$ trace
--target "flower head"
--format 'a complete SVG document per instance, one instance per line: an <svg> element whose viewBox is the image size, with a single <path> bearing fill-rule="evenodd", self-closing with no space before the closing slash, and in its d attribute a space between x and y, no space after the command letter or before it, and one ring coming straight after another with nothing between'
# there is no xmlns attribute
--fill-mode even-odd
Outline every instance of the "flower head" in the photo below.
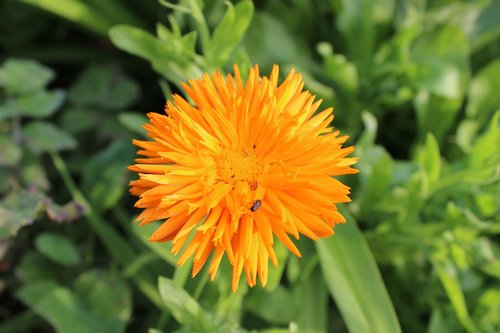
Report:
<svg viewBox="0 0 500 333"><path fill-rule="evenodd" d="M270 76L260 77L257 65L251 69L246 83L242 82L238 67L234 65L234 75L206 74L201 79L190 81L182 86L194 104L189 103L179 95L173 95L173 102L166 102L165 115L154 113L147 114L151 122L144 126L152 141L134 140L134 144L141 148L137 153L142 156L131 169L139 174L139 179L131 182L131 193L140 197L135 206L144 209L137 219L144 224L157 220L164 220L151 237L150 241L172 241L172 253L177 254L183 249L178 264L182 265L193 255L193 276L198 273L213 252L209 268L210 278L214 279L224 253L233 267L232 290L236 291L243 268L249 285L254 287L258 276L262 286L266 284L268 272L268 261L279 264L272 245L278 239L295 255L301 255L289 236L299 239L300 233L312 239L333 235L334 224L346 222L336 207L336 203L349 202L349 188L331 176L356 173L350 166L358 159L345 157L354 151L354 147L341 148L348 136L341 136L329 126L333 118L332 108L316 113L321 103L309 91L303 91L302 75L292 72L278 85L279 66L274 66Z"/></svg>

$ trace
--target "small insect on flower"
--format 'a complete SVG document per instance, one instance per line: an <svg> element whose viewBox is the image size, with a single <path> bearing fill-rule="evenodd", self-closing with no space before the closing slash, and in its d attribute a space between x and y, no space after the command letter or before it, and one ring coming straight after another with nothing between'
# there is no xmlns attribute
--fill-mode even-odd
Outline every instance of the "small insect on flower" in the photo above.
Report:
<svg viewBox="0 0 500 333"><path fill-rule="evenodd" d="M142 224L163 221L149 239L156 242L172 241L172 254L181 253L177 264L182 265L193 257L193 276L199 272L210 257L209 274L213 281L223 258L227 258L232 267L232 290L236 291L243 269L249 286L254 286L258 279L263 286L267 283L269 260L275 266L279 264L273 245L280 240L294 255L302 256L290 237L297 239L302 234L314 240L332 235L336 224L345 222L344 217L338 212L336 204L350 201L349 188L333 177L358 172L351 166L358 160L349 156L355 147L342 147L348 138L331 127L333 108L319 110L320 104L311 93L303 89L302 77L293 70L279 83L279 68L275 65L269 77L259 75L258 65L251 69L245 83L238 68L234 65L234 75L223 76L220 72L187 82L183 87L192 104L179 95L174 95L165 108L165 114L149 113L150 122L144 126L151 140L133 141L139 148L136 164L128 168L138 174L139 179L131 182L131 193L139 198L134 206L143 209L137 220Z"/></svg>
<svg viewBox="0 0 500 333"><path fill-rule="evenodd" d="M251 207L250 210L253 212L257 211L261 206L261 200L256 200Z"/></svg>

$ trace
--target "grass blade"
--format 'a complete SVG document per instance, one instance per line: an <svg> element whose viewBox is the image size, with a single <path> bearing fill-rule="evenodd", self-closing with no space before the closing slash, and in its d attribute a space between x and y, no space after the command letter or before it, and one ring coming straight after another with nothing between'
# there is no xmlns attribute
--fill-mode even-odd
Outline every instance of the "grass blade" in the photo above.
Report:
<svg viewBox="0 0 500 333"><path fill-rule="evenodd" d="M346 324L350 332L385 333L402 332L392 304L372 254L361 232L355 223L353 218L348 216L348 223L337 228L337 235L326 239L317 240L316 244L323 273L328 289L335 300Z"/></svg>

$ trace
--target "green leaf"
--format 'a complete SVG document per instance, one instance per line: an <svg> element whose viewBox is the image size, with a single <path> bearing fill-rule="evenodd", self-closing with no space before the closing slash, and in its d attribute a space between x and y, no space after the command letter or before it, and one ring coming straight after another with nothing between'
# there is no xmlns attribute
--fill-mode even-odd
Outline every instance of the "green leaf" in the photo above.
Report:
<svg viewBox="0 0 500 333"><path fill-rule="evenodd" d="M21 175L21 179L24 185L28 188L37 188L45 191L50 188L50 183L48 179L47 175L44 170L40 164L30 164L22 166Z"/></svg>
<svg viewBox="0 0 500 333"><path fill-rule="evenodd" d="M500 209L500 198L495 191L500 189L500 184L497 184L496 189L493 183L492 185L492 189L491 193L479 193L474 196L474 200L477 207L479 211L483 217L493 217Z"/></svg>
<svg viewBox="0 0 500 333"><path fill-rule="evenodd" d="M266 286L266 290L272 291L279 286L286 266L284 263L286 263L290 253L288 249L280 242L274 243L274 250L279 263L281 263L277 267L273 267L269 269L267 282Z"/></svg>
<svg viewBox="0 0 500 333"><path fill-rule="evenodd" d="M462 100L458 98L448 98L439 96L424 90L421 90L416 96L414 100L414 105L416 110L420 137L423 139L428 132L432 133L438 142L442 142L445 134L452 124L462 104Z"/></svg>
<svg viewBox="0 0 500 333"><path fill-rule="evenodd" d="M0 121L7 119L12 118L16 116L15 110L12 107L11 103L7 103L3 104L0 103Z"/></svg>
<svg viewBox="0 0 500 333"><path fill-rule="evenodd" d="M167 43L164 43L159 40L153 35L146 31L138 28L126 25L118 25L109 30L109 36L114 45L125 51L150 61L160 58L167 58L172 57L172 50Z"/></svg>
<svg viewBox="0 0 500 333"><path fill-rule="evenodd" d="M125 112L119 114L118 117L119 122L126 128L135 133L145 137L147 136L147 131L142 126L148 122L148 118L143 114L136 112Z"/></svg>
<svg viewBox="0 0 500 333"><path fill-rule="evenodd" d="M22 134L24 142L33 153L38 154L45 152L53 152L73 149L77 147L77 143L71 135L65 131L48 122L31 122L23 128Z"/></svg>
<svg viewBox="0 0 500 333"><path fill-rule="evenodd" d="M85 2L76 0L20 0L22 1L62 17L74 23L82 26L94 32L105 36L108 30L115 22Z"/></svg>
<svg viewBox="0 0 500 333"><path fill-rule="evenodd" d="M102 15L111 23L111 19L113 21L113 25L120 23L128 23L135 26L145 26L144 22L142 21L140 13L136 11L134 6L129 6L123 3L119 0L102 1L100 0L88 0L86 2L93 11Z"/></svg>
<svg viewBox="0 0 500 333"><path fill-rule="evenodd" d="M331 86L323 83L316 79L312 75L308 74L308 69L297 66L296 68L297 72L301 73L304 81L305 85L313 95L321 96L328 101L334 100L335 96L335 92ZM284 72L287 72L292 69L285 68Z"/></svg>
<svg viewBox="0 0 500 333"><path fill-rule="evenodd" d="M178 54L172 44L161 41L151 34L141 29L125 25L119 25L110 29L109 36L112 42L119 48L134 55L144 58L150 62L155 70L166 78L179 86L181 82L200 77L202 74L202 70L181 52Z"/></svg>
<svg viewBox="0 0 500 333"><path fill-rule="evenodd" d="M445 97L451 99L460 97L463 93L461 85L461 74L458 68L451 64L447 64L441 59L437 60L432 58L430 59L422 59L422 61L418 63L417 71L417 75L414 77L413 84L420 88L433 93L441 97Z"/></svg>
<svg viewBox="0 0 500 333"><path fill-rule="evenodd" d="M445 315L438 307L432 311L432 316L429 325L428 333L456 333L460 328L459 324L453 316L452 311L446 311Z"/></svg>
<svg viewBox="0 0 500 333"><path fill-rule="evenodd" d="M177 321L185 326L190 327L192 333L214 332L216 328L215 324L209 320L207 315L195 299L194 299L183 289L172 280L160 276L159 283L158 281L160 294L164 304L171 314Z"/></svg>
<svg viewBox="0 0 500 333"><path fill-rule="evenodd" d="M364 151L369 149L374 145L377 134L378 127L378 123L377 118L371 113L366 111L361 113L362 122L363 120L364 129L361 136L355 145L357 150L359 154L363 154Z"/></svg>
<svg viewBox="0 0 500 333"><path fill-rule="evenodd" d="M189 59L192 59L195 55L195 51L197 35L197 32L195 31L190 32L183 36L182 37L180 25L177 21L174 16L168 16L169 20L171 24L172 29L170 30L164 25L160 23L157 24L157 39L163 43L168 44L168 49L170 50L172 58L176 59L180 62L184 62Z"/></svg>
<svg viewBox="0 0 500 333"><path fill-rule="evenodd" d="M0 192L2 193L6 193L11 189L10 178L12 171L9 167L1 166L0 167ZM1 231L0 233L1 236ZM1 230L1 226L0 229Z"/></svg>
<svg viewBox="0 0 500 333"><path fill-rule="evenodd" d="M96 112L95 108L91 107L86 108L74 107L65 108L62 114L61 119L59 125L66 130L72 133L79 133L93 129L94 129L99 120L102 116Z"/></svg>
<svg viewBox="0 0 500 333"><path fill-rule="evenodd" d="M489 43L494 43L495 39L496 41L500 35L500 23L497 14L500 10L500 0L492 0L494 1L484 2L489 5L484 7L480 14L476 17L473 29L469 30L469 36L468 36L474 51L478 50Z"/></svg>
<svg viewBox="0 0 500 333"><path fill-rule="evenodd" d="M105 110L122 110L130 105L137 99L140 90L138 84L122 72L117 66L107 65L93 65L86 68L79 78L70 89L68 99L73 105L77 105L81 107L99 107Z"/></svg>
<svg viewBox="0 0 500 333"><path fill-rule="evenodd" d="M161 222L153 222L142 226L137 223L135 223L130 227L134 233L144 244L161 258L171 265L175 267L177 264L178 258L171 253L171 249L172 245L171 242L152 242L148 240L153 233L159 226ZM191 271L191 270L186 263L182 268L177 269L187 270L187 276Z"/></svg>
<svg viewBox="0 0 500 333"><path fill-rule="evenodd" d="M422 34L413 42L410 51L410 57L418 66L418 70L414 74L415 85L420 88L428 90L438 95L451 98L460 96L467 83L469 67L468 59L469 53L469 48L464 33L459 27L452 25L443 25ZM441 87L440 83L449 83Z"/></svg>
<svg viewBox="0 0 500 333"><path fill-rule="evenodd" d="M91 312L106 318L120 322L120 330L124 330L126 322L129 320L132 312L132 303L131 292L124 280L117 276L109 273L101 272L95 270L91 270L83 273L78 279L75 284L75 291L80 297Z"/></svg>
<svg viewBox="0 0 500 333"><path fill-rule="evenodd" d="M474 318L482 332L486 332L491 333L500 331L500 316L498 315L500 312L500 302L497 301L500 299L500 287L498 286L485 290L479 299L476 307L474 311Z"/></svg>
<svg viewBox="0 0 500 333"><path fill-rule="evenodd" d="M341 9L338 13L338 17L336 21L338 29L341 31L348 46L349 54L350 58L354 60L359 69L366 69L372 61L372 57L374 49L375 34L376 32L373 20L374 1L366 0L341 0Z"/></svg>
<svg viewBox="0 0 500 333"><path fill-rule="evenodd" d="M298 64L308 62L308 49L301 47L293 36L279 20L265 12L256 12L249 28L244 38L244 42L245 48L249 56L253 63L257 63L262 68L270 67L274 64L279 63L291 63Z"/></svg>
<svg viewBox="0 0 500 333"><path fill-rule="evenodd" d="M270 323L277 324L285 324L293 321L300 312L295 302L291 291L282 286L278 286L274 290L270 291L266 289L257 289L252 291L245 300L245 309Z"/></svg>
<svg viewBox="0 0 500 333"><path fill-rule="evenodd" d="M68 289L58 287L54 282L46 281L39 281L41 282L32 283L19 290L18 297L34 311L52 324L57 332L69 332L82 333L99 332L100 328L95 321L93 324L87 317L83 306Z"/></svg>
<svg viewBox="0 0 500 333"><path fill-rule="evenodd" d="M20 147L15 143L11 137L2 135L0 137L0 166L13 166L17 165L20 161L22 157L22 151Z"/></svg>
<svg viewBox="0 0 500 333"><path fill-rule="evenodd" d="M90 312L86 309L84 304L73 292L66 288L61 287L50 281L40 281L28 285L20 289L17 294L20 299L26 304L36 313L48 321L54 327L56 332L61 333L71 332L76 333L124 333L125 331L122 324L115 320L110 320L102 316L102 314L97 315Z"/></svg>
<svg viewBox="0 0 500 333"><path fill-rule="evenodd" d="M75 245L71 239L61 235L47 232L48 233L43 233L37 236L35 240L35 244L38 251L55 262L67 266L77 266L81 260L79 252Z"/></svg>
<svg viewBox="0 0 500 333"><path fill-rule="evenodd" d="M491 275L493 277L500 279L500 261L494 261L489 263L488 263L481 266L481 270L487 274Z"/></svg>
<svg viewBox="0 0 500 333"><path fill-rule="evenodd" d="M477 121L470 119L466 119L461 121L457 128L457 132L455 136L455 141L456 139L457 144L463 151L468 153L471 149L472 143L476 136L479 129L479 125Z"/></svg>
<svg viewBox="0 0 500 333"><path fill-rule="evenodd" d="M325 239L321 239L315 242L318 252L320 262L326 284L337 305L350 332L378 333L401 332L397 317L381 276L368 246L362 234L351 216L346 216L347 224L336 226L336 235Z"/></svg>
<svg viewBox="0 0 500 333"><path fill-rule="evenodd" d="M148 333L163 333L163 331L157 329L151 328L148 330Z"/></svg>
<svg viewBox="0 0 500 333"><path fill-rule="evenodd" d="M220 268L220 272L215 282L207 285L204 290L204 293L210 293L217 289L219 297L215 305L210 307L210 314L212 317L214 322L218 323L218 332L227 332L235 330L236 327L239 327L243 316L244 299L250 288L245 284L239 287L235 293L231 293L231 273L232 267L223 262ZM208 280L208 270L204 270L202 278ZM208 299L203 297L200 300Z"/></svg>
<svg viewBox="0 0 500 333"><path fill-rule="evenodd" d="M500 161L500 155L498 150L498 146L500 141L500 109L492 118L490 123L484 134L479 137L474 144L468 157L471 165L477 167L483 167L486 165L496 166Z"/></svg>
<svg viewBox="0 0 500 333"><path fill-rule="evenodd" d="M196 31L193 31L188 33L181 37L181 48L182 52L191 57L195 54L196 44L197 37L198 35Z"/></svg>
<svg viewBox="0 0 500 333"><path fill-rule="evenodd" d="M145 251L137 256L123 269L123 277L129 277L137 275L139 272L149 265L154 263L158 261L158 257L154 252Z"/></svg>
<svg viewBox="0 0 500 333"><path fill-rule="evenodd" d="M61 278L64 274L65 267L59 265L37 252L33 250L25 254L18 265L16 271L19 276L24 283L45 280L55 280Z"/></svg>
<svg viewBox="0 0 500 333"><path fill-rule="evenodd" d="M490 63L481 70L472 80L469 87L468 100L466 111L467 116L476 120L481 127L500 106L500 96L497 92L500 85L500 60L495 60Z"/></svg>
<svg viewBox="0 0 500 333"><path fill-rule="evenodd" d="M190 257L184 265L175 267L175 271L173 277L173 279L178 285L185 286L192 272L193 259L191 258ZM172 261L172 265L176 265L176 257L172 254L169 251L168 254L162 256L162 254L161 253L157 253L158 256L162 257L166 257L169 255L173 257L171 258L164 258L165 261L170 260ZM154 248L152 249L156 252L157 252ZM163 249L163 252L165 252L165 249ZM154 242L150 242L148 243L152 243ZM168 247L171 248L171 246ZM154 243L157 244L159 243Z"/></svg>
<svg viewBox="0 0 500 333"><path fill-rule="evenodd" d="M410 50L411 59L416 66L410 77L415 88L419 90L414 103L417 110L417 116L421 138L428 132L433 133L438 142L442 141L444 134L452 124L460 108L469 76L469 50L467 41L463 32L459 27L449 24L422 34L415 40Z"/></svg>
<svg viewBox="0 0 500 333"><path fill-rule="evenodd" d="M378 199L386 192L393 176L394 163L391 157L383 147L379 146L372 146L361 153L362 158L357 166L360 171L359 175L360 179L361 191L357 192L361 195L356 202L356 207L359 207L359 216L368 216L372 214L378 203Z"/></svg>
<svg viewBox="0 0 500 333"><path fill-rule="evenodd" d="M345 56L340 54L335 54L334 55L332 45L324 42L317 45L317 49L323 58L324 66L324 74L334 81L336 85L346 93L349 94L355 94L358 88L358 74L356 66L353 63L349 62Z"/></svg>
<svg viewBox="0 0 500 333"><path fill-rule="evenodd" d="M417 154L416 158L421 167L425 172L430 186L433 186L438 180L441 174L441 157L439 147L437 141L431 133L428 133L426 138L425 145L421 148Z"/></svg>
<svg viewBox="0 0 500 333"><path fill-rule="evenodd" d="M12 192L0 201L0 239L4 239L16 235L19 229L32 223L35 219L37 215L43 208L46 198L44 194L35 190L31 191L21 190L23 191L18 191Z"/></svg>
<svg viewBox="0 0 500 333"><path fill-rule="evenodd" d="M45 118L50 116L56 112L60 108L64 101L65 97L65 93L61 90L57 90L53 91L39 91L29 95L24 95L12 101L12 107L17 115L37 118Z"/></svg>
<svg viewBox="0 0 500 333"><path fill-rule="evenodd" d="M295 304L299 304L299 310L296 317L293 321L297 323L298 329L301 333L316 333L327 332L328 314L328 293L321 270L317 267L309 274L308 278L301 281L295 288L294 292L295 300ZM287 308L285 303L285 308Z"/></svg>
<svg viewBox="0 0 500 333"><path fill-rule="evenodd" d="M228 6L227 10L222 20L215 29L211 38L204 52L208 63L215 68L223 67L229 59L232 53L241 41L252 20L254 9L252 1L242 1L234 5L229 2L225 2Z"/></svg>
<svg viewBox="0 0 500 333"><path fill-rule="evenodd" d="M337 11L337 15L336 24L343 37L347 46L349 58L356 64L359 70L369 70L373 62L373 55L377 30L377 25L383 25L388 24L393 15L395 6L395 1L391 0L379 0L375 1L365 0L342 0L335 2L331 1L333 9Z"/></svg>
<svg viewBox="0 0 500 333"><path fill-rule="evenodd" d="M88 195L94 206L99 210L111 208L116 204L123 194L125 190L129 175L127 168L133 161L134 147L126 140L121 140L113 143L90 159L83 168L83 189Z"/></svg>
<svg viewBox="0 0 500 333"><path fill-rule="evenodd" d="M433 266L449 298L458 319L467 332L472 333L478 333L480 332L475 325L470 317L464 295L459 281L457 269L451 261L445 258L439 258L437 255L432 260Z"/></svg>
<svg viewBox="0 0 500 333"><path fill-rule="evenodd" d="M34 303L38 302L49 292L57 287L57 282L50 280L44 280L35 283L31 283L24 287L20 289L17 295L23 302L30 303Z"/></svg>
<svg viewBox="0 0 500 333"><path fill-rule="evenodd" d="M54 77L54 72L50 69L32 60L27 60L11 59L6 61L5 61L0 70L0 86L4 87L8 93L15 94L23 94L33 92L44 88Z"/></svg>

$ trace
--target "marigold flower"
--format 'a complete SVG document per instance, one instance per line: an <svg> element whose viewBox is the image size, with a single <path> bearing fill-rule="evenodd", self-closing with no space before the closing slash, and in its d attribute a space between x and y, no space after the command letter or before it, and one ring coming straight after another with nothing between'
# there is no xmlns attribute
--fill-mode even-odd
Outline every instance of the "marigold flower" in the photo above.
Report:
<svg viewBox="0 0 500 333"><path fill-rule="evenodd" d="M224 253L233 267L232 290L236 291L243 268L249 285L255 286L258 274L261 285L266 286L269 258L275 266L279 263L272 247L276 237L296 256L302 256L288 235L298 238L302 234L314 240L334 234L333 228L336 223L346 223L334 204L349 201L349 188L331 176L357 173L351 166L358 159L345 157L354 151L354 147L341 148L349 136L341 136L329 126L333 118L332 107L315 114L320 104L310 92L304 90L301 76L293 71L278 85L278 65L274 67L269 77L260 77L258 65L251 69L246 84L242 80L238 67L234 65L234 75L206 74L200 80L192 80L182 86L195 105L192 105L179 95L173 95L173 102L167 102L164 115L149 112L150 123L144 126L153 141L132 141L141 149L135 165L129 168L139 174L139 179L131 182L131 193L140 197L135 206L144 209L137 220L144 224L157 220L165 220L151 236L150 241L172 241L172 253L177 254L186 246L177 264L183 264L194 255L193 276L197 274L213 252L209 269L210 277L214 279ZM192 240L185 244L193 232Z"/></svg>

